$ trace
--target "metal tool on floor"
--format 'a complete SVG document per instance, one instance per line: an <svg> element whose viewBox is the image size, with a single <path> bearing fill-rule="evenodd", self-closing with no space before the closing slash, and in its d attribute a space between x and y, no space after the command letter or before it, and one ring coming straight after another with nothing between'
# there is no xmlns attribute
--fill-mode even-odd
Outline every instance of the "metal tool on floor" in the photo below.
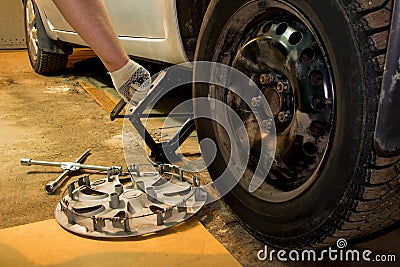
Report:
<svg viewBox="0 0 400 267"><path fill-rule="evenodd" d="M148 107L154 107L161 98L177 84L190 84L192 81L192 69L181 67L175 67L172 71L168 69L161 71L157 77L154 80L151 85L149 94L133 109L129 111L129 114L121 115L121 113L127 104L122 98L110 114L110 118L113 122L116 118L128 119L143 139L151 151L150 157L153 162L158 163L173 163L179 161L180 157L175 153L184 142L195 130L193 110L189 110L187 113L171 114L160 114L144 113ZM149 118L165 118L167 117L181 118L185 120L181 127L169 141L163 142L156 142L145 127L141 120L145 120Z"/></svg>
<svg viewBox="0 0 400 267"><path fill-rule="evenodd" d="M147 97L126 115L119 115L127 104L122 99L110 114L111 120L118 118L128 119L145 141L152 153L153 164L146 164L153 171L143 171L145 165L130 164L127 172L122 173L122 167L107 167L81 164L89 154L89 149L75 162L56 162L36 161L29 159L21 159L21 164L26 166L35 165L56 166L60 167L65 171L57 179L48 183L45 189L48 194L52 194L67 176L80 169L107 171L107 177L101 179L91 180L89 176L83 176L71 182L62 193L62 197L55 210L55 216L59 224L67 230L80 235L92 237L114 238L138 236L155 232L169 228L190 218L202 208L207 200L207 191L201 186L199 176L194 173L185 171L179 167L167 163L179 158L176 152L180 146L195 129L192 108L188 108L178 114L159 114L145 113L148 107L152 107L169 91L177 84L189 84L192 80L192 69L182 68L172 74L167 70L161 72L151 85L151 90ZM156 142L147 130L141 120L154 117L170 117L177 117L184 121L182 126L168 142Z"/></svg>
<svg viewBox="0 0 400 267"><path fill-rule="evenodd" d="M155 232L169 228L190 218L203 207L207 199L207 193L201 185L199 176L194 173L185 171L177 166L166 164L157 165L153 164L130 164L127 172L122 172L122 167L117 166L109 167L81 164L91 151L87 150L74 162L59 162L37 161L30 159L21 159L21 164L26 166L37 165L61 167L64 171L57 179L48 183L45 189L48 194L52 194L68 175L80 169L107 171L107 177L90 181L90 175L83 176L71 182L63 191L61 199L55 209L55 217L59 224L68 231L87 237L114 238L138 236ZM150 167L152 171L142 171Z"/></svg>
<svg viewBox="0 0 400 267"><path fill-rule="evenodd" d="M95 170L100 171L106 171L111 175L119 173L122 171L122 167L118 166L106 167L102 166L88 165L81 164L90 154L90 150L86 150L75 162L60 162L38 161L24 158L20 160L21 164L24 166L38 165L49 166L61 167L61 169L65 171L58 177L54 180L46 184L45 188L46 194L53 194L62 183L65 179L68 176L72 173L81 169Z"/></svg>

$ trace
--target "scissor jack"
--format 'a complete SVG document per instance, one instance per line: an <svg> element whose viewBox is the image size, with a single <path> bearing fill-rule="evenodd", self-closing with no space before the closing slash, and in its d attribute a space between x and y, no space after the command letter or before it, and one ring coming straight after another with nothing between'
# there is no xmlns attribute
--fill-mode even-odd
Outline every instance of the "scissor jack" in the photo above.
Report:
<svg viewBox="0 0 400 267"><path fill-rule="evenodd" d="M160 99L177 86L190 84L192 81L192 69L180 67L175 67L171 69L162 70L153 81L150 88L150 93L134 108L129 110L129 114L122 115L121 113L128 103L122 99L118 103L114 108L110 114L111 122L118 118L128 119L138 132L145 142L151 151L150 158L154 163L171 163L179 161L180 159L176 152L178 149L184 142L195 130L193 108L192 106L188 112L180 113L156 114L145 111L150 107L154 107ZM150 118L168 118L173 117L185 120L179 129L169 141L156 142L144 125L141 121Z"/></svg>

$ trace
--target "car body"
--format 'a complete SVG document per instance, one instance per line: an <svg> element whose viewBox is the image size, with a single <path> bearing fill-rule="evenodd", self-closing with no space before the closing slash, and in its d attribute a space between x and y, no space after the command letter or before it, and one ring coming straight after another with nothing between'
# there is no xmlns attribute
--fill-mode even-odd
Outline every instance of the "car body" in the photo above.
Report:
<svg viewBox="0 0 400 267"><path fill-rule="evenodd" d="M115 4L115 1L109 0L104 1L108 10L112 21L121 42L129 55L136 56L143 58L148 59L172 63L181 63L188 60L181 36L178 23L176 0L170 0L161 1L157 0L149 0L145 1L137 0L123 0ZM60 13L52 0L38 0L36 2L42 18L46 18L44 24L47 33L51 39L64 41L72 44L87 45L74 31Z"/></svg>

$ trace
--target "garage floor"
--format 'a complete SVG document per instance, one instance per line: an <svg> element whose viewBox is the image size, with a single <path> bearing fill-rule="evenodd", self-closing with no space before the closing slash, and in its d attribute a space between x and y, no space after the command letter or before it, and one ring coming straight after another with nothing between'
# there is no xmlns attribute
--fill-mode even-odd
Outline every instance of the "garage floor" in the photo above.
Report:
<svg viewBox="0 0 400 267"><path fill-rule="evenodd" d="M109 116L82 87L78 80L93 75L104 75L100 79L107 79L96 59L86 60L86 65L82 65L81 60L92 56L91 52L84 50L72 56L69 69L60 76L46 77L35 74L29 64L26 51L0 51L0 178L0 228L4 228L31 223L53 218L53 210L60 197L60 193L49 196L44 193L44 186L48 181L53 180L61 173L58 168L38 166L24 167L18 163L21 158L31 158L39 160L64 161L73 161L87 149L91 149L92 153L85 163L108 166L115 165L125 166L122 144L121 123L109 121ZM257 252L265 246L255 239L243 229L221 200L205 207L196 217L218 241L222 243L239 262L247 267L266 264L257 260ZM400 228L394 228L372 240L358 244L356 248L371 249L378 253L395 254L400 262ZM282 263L274 262L274 266L293 266L293 263ZM138 155L138 160L142 161L145 155Z"/></svg>

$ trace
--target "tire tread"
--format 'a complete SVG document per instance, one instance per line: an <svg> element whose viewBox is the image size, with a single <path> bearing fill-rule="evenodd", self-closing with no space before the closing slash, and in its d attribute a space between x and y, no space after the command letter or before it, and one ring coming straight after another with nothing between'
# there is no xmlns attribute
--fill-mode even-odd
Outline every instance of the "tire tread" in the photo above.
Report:
<svg viewBox="0 0 400 267"><path fill-rule="evenodd" d="M46 53L48 52L39 51L38 55L37 60L35 63L34 70L39 74L48 75L46 74L51 74L55 73L64 69L67 64L68 60L68 55L60 54Z"/></svg>
<svg viewBox="0 0 400 267"><path fill-rule="evenodd" d="M400 156L390 157L386 158L378 157L373 150L365 152L371 165L366 168L366 173L359 173L360 181L353 181L354 185L360 189L358 199L354 199L348 198L347 206L348 210L346 216L342 217L333 234L326 235L320 244L316 243L312 247L320 247L322 242L325 245L334 245L339 238L359 238L386 228L394 224L400 220ZM376 1L358 0L351 3L348 7L348 12L353 21L359 20L362 27L355 26L355 30L358 34L359 40L367 39L366 45L364 45L364 55L369 56L371 64L366 63L366 73L370 75L372 82L369 87L374 89L369 91L368 99L379 99L380 88L387 50L386 50L390 28L392 0L380 1ZM376 118L377 110L377 101L369 101L367 110L369 118ZM369 140L366 147L373 148L373 135L365 134ZM374 133L374 123L370 123L367 127L366 132Z"/></svg>

